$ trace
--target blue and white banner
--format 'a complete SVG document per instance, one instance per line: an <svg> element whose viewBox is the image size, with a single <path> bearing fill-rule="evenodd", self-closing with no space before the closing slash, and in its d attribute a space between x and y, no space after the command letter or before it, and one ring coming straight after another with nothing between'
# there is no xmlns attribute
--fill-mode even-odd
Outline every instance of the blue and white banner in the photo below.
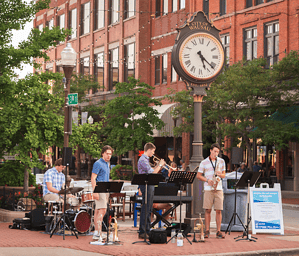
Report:
<svg viewBox="0 0 299 256"><path fill-rule="evenodd" d="M252 219L252 233L255 234L258 232L261 233L279 233L284 234L283 221L282 208L281 197L280 184L275 184L274 188L272 189L268 187L266 188L250 188L251 215Z"/></svg>

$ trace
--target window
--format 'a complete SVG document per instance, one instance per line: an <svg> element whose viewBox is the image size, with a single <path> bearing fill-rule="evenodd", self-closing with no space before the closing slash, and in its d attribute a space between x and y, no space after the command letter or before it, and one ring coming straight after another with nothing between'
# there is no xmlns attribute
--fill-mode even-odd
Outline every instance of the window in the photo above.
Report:
<svg viewBox="0 0 299 256"><path fill-rule="evenodd" d="M246 8L252 7L252 4L253 6L252 0L246 0Z"/></svg>
<svg viewBox="0 0 299 256"><path fill-rule="evenodd" d="M177 74L173 66L172 65L171 74L171 82L176 82L177 80Z"/></svg>
<svg viewBox="0 0 299 256"><path fill-rule="evenodd" d="M265 25L265 52L264 56L267 58L267 67L269 67L275 63L278 62L279 52L279 23L277 22L272 22L274 23L269 23Z"/></svg>
<svg viewBox="0 0 299 256"><path fill-rule="evenodd" d="M161 15L161 0L156 0L156 17L160 17Z"/></svg>
<svg viewBox="0 0 299 256"><path fill-rule="evenodd" d="M134 55L135 49L135 44L133 43L124 46L124 81L127 82L128 82L128 77L135 76L135 53Z"/></svg>
<svg viewBox="0 0 299 256"><path fill-rule="evenodd" d="M255 5L258 5L264 3L264 0L255 0Z"/></svg>
<svg viewBox="0 0 299 256"><path fill-rule="evenodd" d="M109 61L109 70L110 74L109 79L109 89L110 91L115 89L115 84L118 83L119 69L119 62L118 64L119 58L119 49L117 48L110 50Z"/></svg>
<svg viewBox="0 0 299 256"><path fill-rule="evenodd" d="M180 9L184 9L185 7L185 0L180 0Z"/></svg>
<svg viewBox="0 0 299 256"><path fill-rule="evenodd" d="M94 56L95 61L94 70L95 78L99 85L99 89L96 91L104 91L104 52L100 52L102 53L96 54Z"/></svg>
<svg viewBox="0 0 299 256"><path fill-rule="evenodd" d="M39 24L41 25L38 25L38 28L40 32L43 32L43 24Z"/></svg>
<svg viewBox="0 0 299 256"><path fill-rule="evenodd" d="M77 36L77 9L73 9L69 11L69 28L72 29L72 34L70 35L70 39L76 38Z"/></svg>
<svg viewBox="0 0 299 256"><path fill-rule="evenodd" d="M89 76L90 74L90 70L89 57L84 57L86 58L81 58L80 61L80 74L81 74L85 76Z"/></svg>
<svg viewBox="0 0 299 256"><path fill-rule="evenodd" d="M61 29L65 28L65 14L63 14L57 17L57 26Z"/></svg>
<svg viewBox="0 0 299 256"><path fill-rule="evenodd" d="M95 13L94 18L95 16L94 26L94 30L96 30L104 27L105 25L105 0L95 0Z"/></svg>
<svg viewBox="0 0 299 256"><path fill-rule="evenodd" d="M244 32L244 54L246 58L246 60L252 60L256 58L257 58L257 28L255 27L253 28L245 29Z"/></svg>
<svg viewBox="0 0 299 256"><path fill-rule="evenodd" d="M165 54L163 54L162 57L162 83L167 83L167 53Z"/></svg>
<svg viewBox="0 0 299 256"><path fill-rule="evenodd" d="M172 12L176 12L178 9L178 0L172 0Z"/></svg>
<svg viewBox="0 0 299 256"><path fill-rule="evenodd" d="M54 21L52 18L49 22L48 20L48 25L47 25L49 29L49 30L53 29L54 25Z"/></svg>
<svg viewBox="0 0 299 256"><path fill-rule="evenodd" d="M90 11L91 13L90 6L90 2L81 5L81 35L82 35L86 34L90 32Z"/></svg>
<svg viewBox="0 0 299 256"><path fill-rule="evenodd" d="M224 47L225 61L225 65L229 65L230 51L230 38L229 34L224 34L226 35L221 35L221 39L223 47Z"/></svg>
<svg viewBox="0 0 299 256"><path fill-rule="evenodd" d="M220 0L220 16L227 14L226 13L226 0Z"/></svg>
<svg viewBox="0 0 299 256"><path fill-rule="evenodd" d="M163 15L166 15L168 12L168 0L163 0Z"/></svg>
<svg viewBox="0 0 299 256"><path fill-rule="evenodd" d="M110 20L109 24L111 24L115 23L119 21L119 0L110 0L109 5L109 22Z"/></svg>
<svg viewBox="0 0 299 256"><path fill-rule="evenodd" d="M208 19L209 17L209 0L203 0L203 11L207 17Z"/></svg>
<svg viewBox="0 0 299 256"><path fill-rule="evenodd" d="M124 19L125 19L135 16L135 0L124 0Z"/></svg>
<svg viewBox="0 0 299 256"><path fill-rule="evenodd" d="M156 86L158 84L160 84L160 55L158 56L156 56L155 61L155 82Z"/></svg>

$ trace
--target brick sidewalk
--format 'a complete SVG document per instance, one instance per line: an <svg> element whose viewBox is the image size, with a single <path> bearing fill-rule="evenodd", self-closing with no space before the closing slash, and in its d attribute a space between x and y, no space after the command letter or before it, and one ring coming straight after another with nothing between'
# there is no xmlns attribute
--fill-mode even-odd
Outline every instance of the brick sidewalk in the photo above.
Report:
<svg viewBox="0 0 299 256"><path fill-rule="evenodd" d="M236 242L234 238L241 234L240 232L232 232L230 236L227 234L225 239L220 240L215 238L215 230L211 230L212 233L209 239L204 243L193 243L191 246L185 238L184 241L184 247L177 247L176 244L156 244L148 245L143 243L137 244L131 244L135 241L140 241L137 236L137 228L122 226L122 223L119 223L119 238L122 245L118 246L114 245L110 246L89 245L92 240L92 236L88 236L80 235L78 240L75 236L66 236L64 241L62 236L53 235L51 239L48 234L44 234L43 231L35 231L11 229L8 228L9 223L0 223L0 247L60 247L111 255L187 255L210 254L217 254L232 253L253 252L269 250L295 249L299 251L299 232L285 231L285 236L272 235L266 234L260 234L254 235L258 238L257 242L243 241ZM193 236L188 238L192 241Z"/></svg>

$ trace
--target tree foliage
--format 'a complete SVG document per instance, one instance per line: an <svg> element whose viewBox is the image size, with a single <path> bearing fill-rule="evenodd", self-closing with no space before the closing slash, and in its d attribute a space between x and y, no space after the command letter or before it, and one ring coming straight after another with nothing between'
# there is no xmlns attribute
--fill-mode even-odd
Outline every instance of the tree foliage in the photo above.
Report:
<svg viewBox="0 0 299 256"><path fill-rule="evenodd" d="M37 29L32 30L27 40L20 42L16 49L11 44L13 29L20 30L24 28L25 23L32 20L35 14L39 11L49 7L50 0L41 0L28 4L24 1L20 0L1 1L0 10L0 100L0 158L5 152L16 154L16 159L20 161L24 167L24 189L28 190L28 170L33 167L40 167L38 159L38 153L46 154L49 147L62 141L63 135L63 118L56 114L64 99L50 94L50 87L46 83L47 80L55 80L58 76L55 74L35 74L29 75L24 79L17 80L14 72L14 68L20 68L23 63L31 63L34 67L38 67L33 58L43 58L47 60L46 50L51 46L55 46L58 41L63 41L69 32L56 27L50 30L46 27L42 32Z"/></svg>
<svg viewBox="0 0 299 256"><path fill-rule="evenodd" d="M151 98L153 87L130 76L129 83L124 82L116 84L115 94L120 95L108 102L105 108L105 114L107 118L105 135L107 136L107 143L111 145L115 149L117 154L123 154L131 150L135 153L138 149L142 149L144 144L145 143L153 141L153 129L161 129L164 125L163 121L158 116L158 111L150 106L161 105L161 103L158 99ZM135 160L133 160L133 165L135 168Z"/></svg>

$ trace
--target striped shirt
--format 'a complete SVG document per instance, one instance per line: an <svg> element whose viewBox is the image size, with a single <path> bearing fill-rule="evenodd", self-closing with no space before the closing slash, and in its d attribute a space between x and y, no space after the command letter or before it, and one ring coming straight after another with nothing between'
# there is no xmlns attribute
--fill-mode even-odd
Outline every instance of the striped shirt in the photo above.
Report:
<svg viewBox="0 0 299 256"><path fill-rule="evenodd" d="M149 157L144 154L139 158L138 165L138 173L141 174L149 174L154 172L154 170L150 165L149 161Z"/></svg>
<svg viewBox="0 0 299 256"><path fill-rule="evenodd" d="M209 157L205 158L200 164L198 172L203 173L205 178L212 180L215 172L214 169L216 163L216 167L215 169L216 171L219 170L222 172L226 170L225 163L225 161L221 158L217 157L216 161L214 162L213 163L213 167L212 164ZM204 184L204 190L212 190L212 186L208 185L208 184L206 181ZM217 190L222 190L222 179L221 179L217 186Z"/></svg>
<svg viewBox="0 0 299 256"><path fill-rule="evenodd" d="M45 175L44 173L43 184L43 196L50 193L51 194L55 194L57 193L50 192L47 187L46 182L50 182L52 183L52 187L58 190L61 190L62 186L65 182L65 176L62 172L58 172L55 167L52 168L46 171Z"/></svg>

